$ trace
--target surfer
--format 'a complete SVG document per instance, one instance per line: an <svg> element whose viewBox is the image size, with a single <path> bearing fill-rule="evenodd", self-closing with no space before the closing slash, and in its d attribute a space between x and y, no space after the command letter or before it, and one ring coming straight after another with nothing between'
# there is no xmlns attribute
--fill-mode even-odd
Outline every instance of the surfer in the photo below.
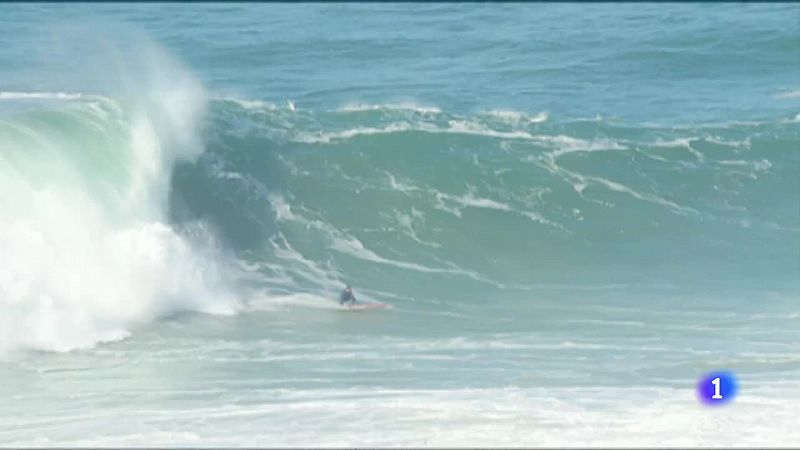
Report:
<svg viewBox="0 0 800 450"><path fill-rule="evenodd" d="M352 291L352 287L348 284L345 289L341 292L339 300L341 305L351 305L356 303L356 299Z"/></svg>

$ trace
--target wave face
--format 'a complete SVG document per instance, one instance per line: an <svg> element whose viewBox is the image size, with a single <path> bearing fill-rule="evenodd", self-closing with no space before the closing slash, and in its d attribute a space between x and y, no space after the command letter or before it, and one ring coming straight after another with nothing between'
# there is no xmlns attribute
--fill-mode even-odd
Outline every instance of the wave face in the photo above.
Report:
<svg viewBox="0 0 800 450"><path fill-rule="evenodd" d="M525 291L550 288L579 289L608 286L717 292L797 291L800 210L798 206L797 148L800 123L790 118L763 122L676 126L638 124L609 119L561 121L539 112L490 112L459 115L428 106L373 105L316 111L224 99L211 102L207 152L194 164L177 167L172 198L174 221L206 219L270 287L287 292L306 291L332 296L346 279L365 288L414 298L435 297L455 302L477 301L498 291Z"/></svg>

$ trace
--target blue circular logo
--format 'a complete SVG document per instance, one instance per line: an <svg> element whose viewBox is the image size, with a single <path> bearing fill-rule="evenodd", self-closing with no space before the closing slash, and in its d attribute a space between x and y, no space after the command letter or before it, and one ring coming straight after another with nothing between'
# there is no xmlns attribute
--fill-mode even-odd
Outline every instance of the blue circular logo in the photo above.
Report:
<svg viewBox="0 0 800 450"><path fill-rule="evenodd" d="M714 406L719 406L728 403L734 399L738 390L738 383L733 373L728 371L715 371L703 375L698 382L696 388L698 397L701 402L707 405Z"/></svg>

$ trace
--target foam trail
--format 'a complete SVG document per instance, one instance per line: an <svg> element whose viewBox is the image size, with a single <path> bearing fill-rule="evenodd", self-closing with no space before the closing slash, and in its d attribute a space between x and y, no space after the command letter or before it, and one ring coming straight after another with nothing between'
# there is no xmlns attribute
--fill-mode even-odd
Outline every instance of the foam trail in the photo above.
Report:
<svg viewBox="0 0 800 450"><path fill-rule="evenodd" d="M415 220L424 221L424 214L412 207L410 216L397 210L394 210L395 221L398 223L405 234L410 237L419 244L435 248L441 248L440 244L436 242L425 241L419 237L414 225Z"/></svg>
<svg viewBox="0 0 800 450"><path fill-rule="evenodd" d="M470 190L465 194L460 196L456 196L432 190L437 202L433 207L452 214L459 218L462 217L462 208L470 208L487 209L517 214L539 224L551 226L562 230L567 231L562 225L551 221L545 218L541 213L515 209L511 205L494 200L475 196L474 190ZM460 206L447 206L446 201L453 203Z"/></svg>
<svg viewBox="0 0 800 450"><path fill-rule="evenodd" d="M591 184L599 185L613 191L627 194L639 200L660 205L668 208L680 214L692 213L697 215L699 212L692 208L683 206L654 194L641 193L625 185L605 178L594 176L585 176L579 173L565 169L556 163L556 155L549 153L540 158L527 158L531 161L553 174L559 174L565 177L566 180L572 184L574 189L579 195L583 196L583 191Z"/></svg>
<svg viewBox="0 0 800 450"><path fill-rule="evenodd" d="M285 221L296 222L304 225L308 228L314 228L323 232L329 240L329 248L344 254L360 259L372 262L396 267L407 270L429 273L442 273L460 275L479 280L479 276L473 272L460 269L452 269L426 266L421 264L411 262L395 260L383 257L367 248L356 238L343 233L330 225L318 220L309 220L293 213L290 206L281 195L272 195L268 198L279 221Z"/></svg>
<svg viewBox="0 0 800 450"><path fill-rule="evenodd" d="M674 147L685 148L689 152L701 163L705 161L705 155L692 147L692 143L693 139L687 138L681 138L668 141L659 140L650 144L656 147Z"/></svg>

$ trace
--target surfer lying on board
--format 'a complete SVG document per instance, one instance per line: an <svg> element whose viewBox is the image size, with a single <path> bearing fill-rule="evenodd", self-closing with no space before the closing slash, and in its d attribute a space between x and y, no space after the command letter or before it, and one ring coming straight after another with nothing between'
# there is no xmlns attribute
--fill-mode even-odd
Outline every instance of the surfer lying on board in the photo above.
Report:
<svg viewBox="0 0 800 450"><path fill-rule="evenodd" d="M345 289L341 292L339 300L341 305L351 305L356 303L356 299L352 291L352 287L348 284Z"/></svg>

